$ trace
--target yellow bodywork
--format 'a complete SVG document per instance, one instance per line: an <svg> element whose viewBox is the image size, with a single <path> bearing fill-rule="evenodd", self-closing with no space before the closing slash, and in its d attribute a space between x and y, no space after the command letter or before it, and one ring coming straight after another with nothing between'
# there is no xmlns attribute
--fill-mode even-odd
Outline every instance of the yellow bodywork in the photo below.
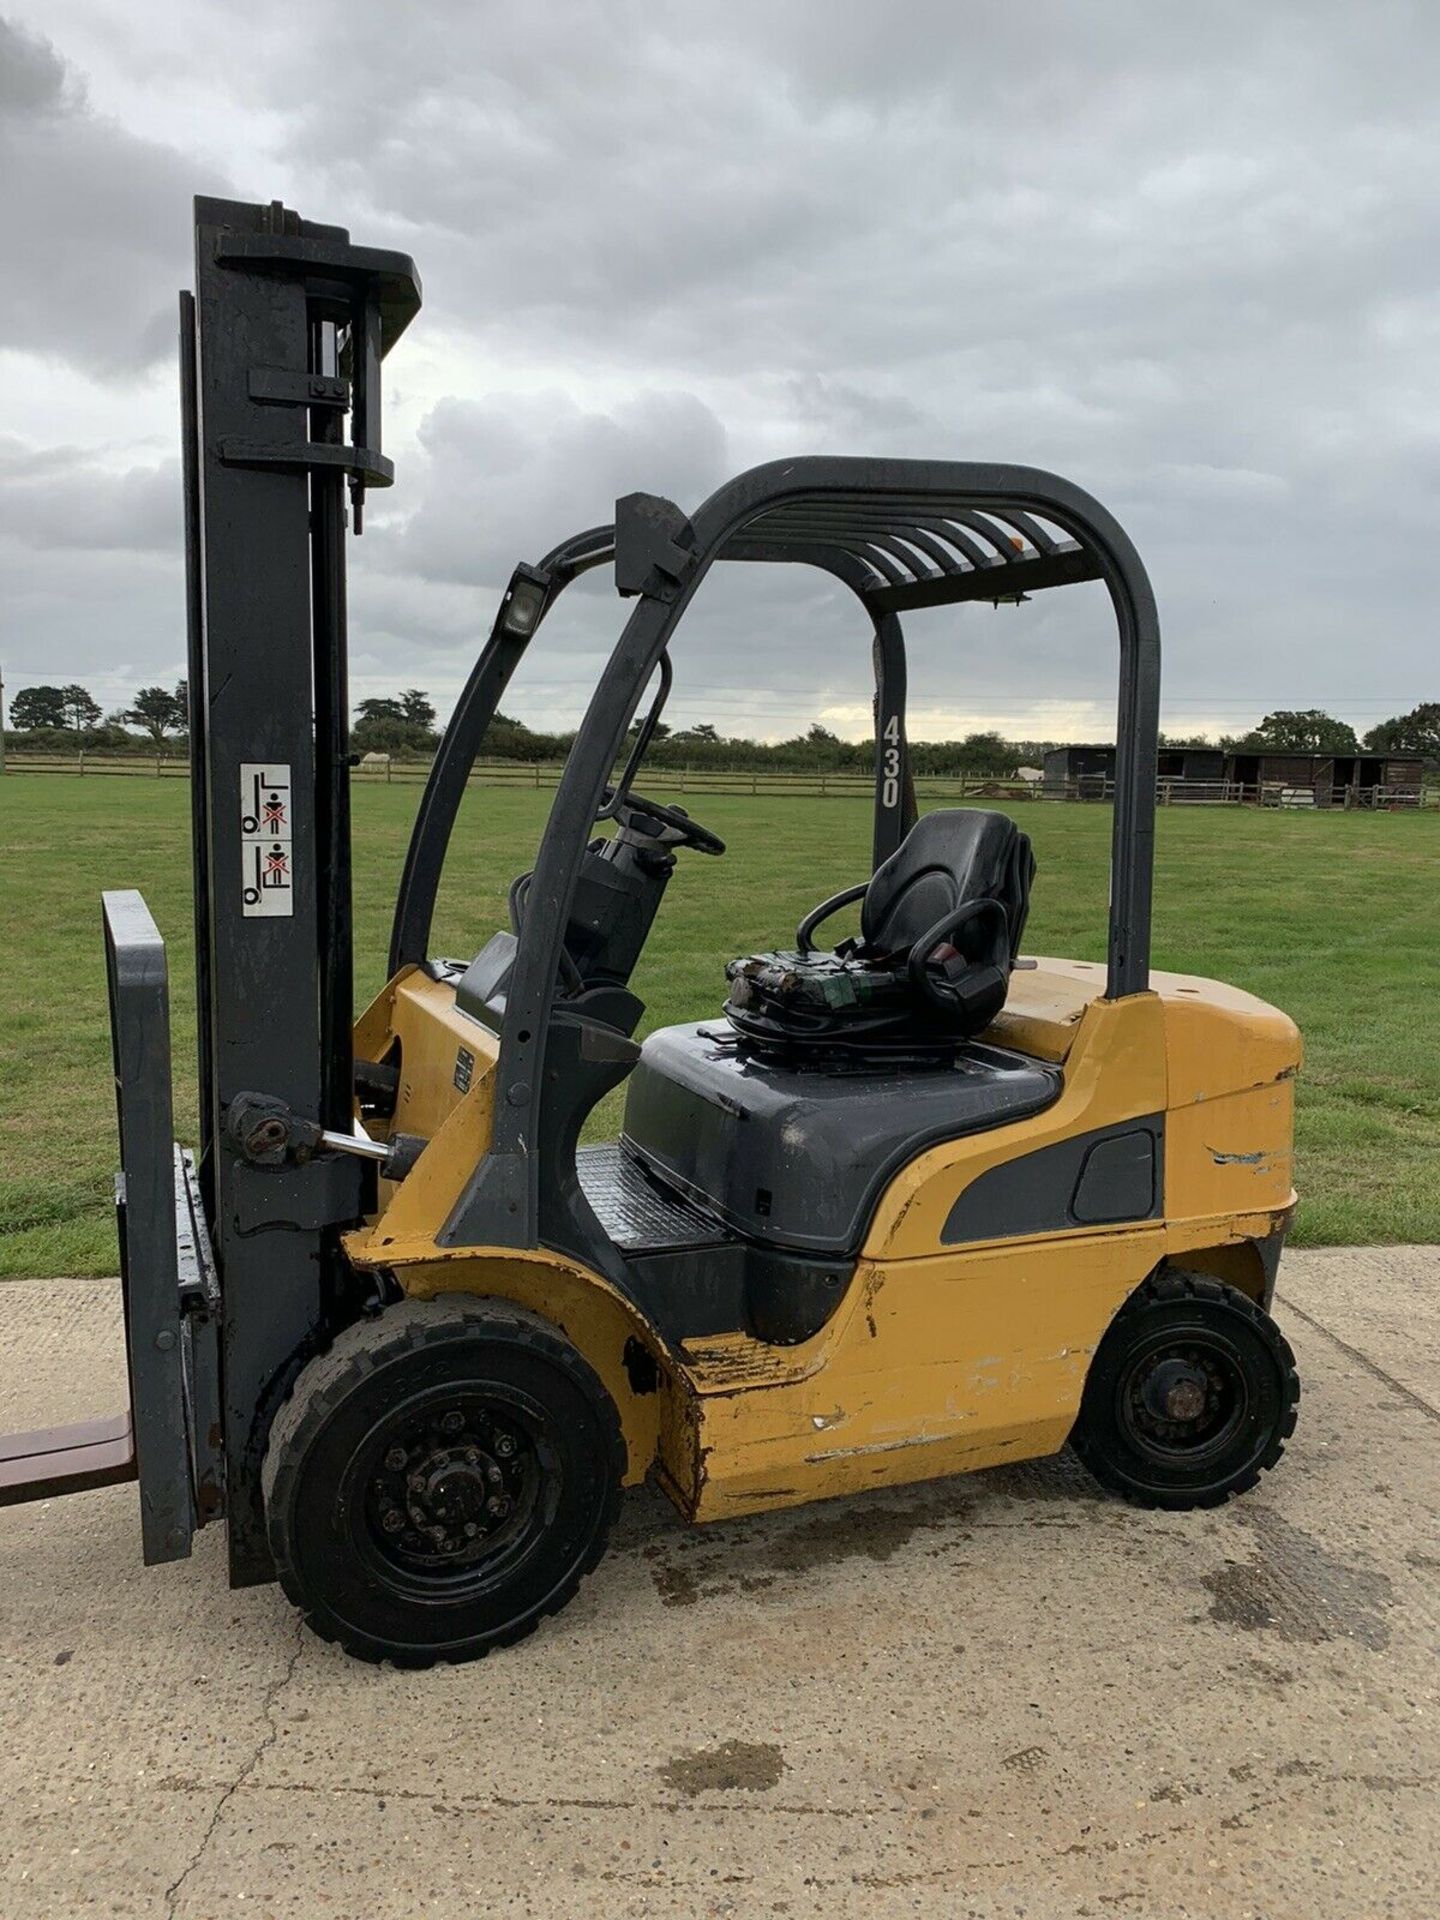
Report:
<svg viewBox="0 0 1440 1920"><path fill-rule="evenodd" d="M883 1193L845 1299L824 1329L802 1344L776 1347L739 1332L690 1342L673 1352L611 1282L550 1252L438 1248L435 1239L490 1141L497 1039L455 1008L453 988L413 969L399 974L356 1025L357 1055L401 1069L394 1129L431 1142L404 1184L382 1187L379 1214L345 1243L357 1267L388 1269L413 1297L461 1291L516 1300L557 1323L596 1369L621 1410L632 1483L654 1469L685 1515L703 1521L1049 1454L1063 1445L1076 1416L1091 1355L1119 1306L1164 1258L1211 1273L1259 1297L1266 1281L1259 1245L1285 1228L1293 1206L1291 1129L1300 1037L1288 1017L1250 995L1209 980L1153 972L1150 992L1105 1001L1103 967L1046 959L1013 975L1008 1003L987 1038L1064 1068L1061 1097L1038 1115L922 1151ZM1165 1113L1163 1210L1157 1219L945 1247L941 1231L960 1194L992 1168L1094 1129ZM656 1365L635 1368L637 1343Z"/></svg>

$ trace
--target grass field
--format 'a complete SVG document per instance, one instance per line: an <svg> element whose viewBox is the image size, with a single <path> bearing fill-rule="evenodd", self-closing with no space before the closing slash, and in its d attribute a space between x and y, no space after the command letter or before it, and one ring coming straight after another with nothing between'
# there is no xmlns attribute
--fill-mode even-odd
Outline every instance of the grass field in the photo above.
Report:
<svg viewBox="0 0 1440 1920"><path fill-rule="evenodd" d="M1154 958L1157 965L1226 978L1280 1004L1302 1024L1308 1053L1299 1106L1299 1239L1309 1245L1440 1239L1440 816L1172 809L1160 813ZM194 1137L187 784L51 776L0 785L7 1004L0 1026L0 1276L108 1273L116 1264L109 1194L115 1151L98 904L102 886L139 885L170 945L179 1130ZM732 845L724 861L683 855L637 981L653 1026L716 1011L727 957L786 940L804 908L864 872L869 812L860 801L712 797L694 810ZM436 951L469 955L504 918L504 888L530 862L549 795L489 790L472 793L457 831L437 922ZM1027 946L1032 951L1102 959L1109 809L1045 804L1021 808L1040 860ZM417 795L413 789L376 787L356 792L358 991L366 997L381 985L390 907Z"/></svg>

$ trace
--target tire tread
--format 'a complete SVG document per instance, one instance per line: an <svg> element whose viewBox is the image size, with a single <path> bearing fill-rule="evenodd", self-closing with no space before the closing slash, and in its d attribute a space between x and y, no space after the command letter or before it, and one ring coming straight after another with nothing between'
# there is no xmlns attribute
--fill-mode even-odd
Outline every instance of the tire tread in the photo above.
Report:
<svg viewBox="0 0 1440 1920"><path fill-rule="evenodd" d="M406 1670L423 1670L440 1663L463 1664L528 1637L543 1619L561 1611L603 1557L619 1507L627 1453L617 1408L588 1363L549 1320L515 1303L488 1297L454 1294L427 1300L407 1299L341 1331L327 1350L304 1367L272 1424L262 1471L262 1487L270 1547L281 1589L317 1636L370 1665L389 1661ZM514 1624L461 1651L385 1650L328 1622L305 1593L290 1555L287 1531L278 1521L308 1445L345 1396L347 1388L389 1360L470 1331L480 1337L501 1338L573 1373L581 1369L603 1427L610 1468L603 1511L585 1554L544 1604Z"/></svg>
<svg viewBox="0 0 1440 1920"><path fill-rule="evenodd" d="M1104 1487L1137 1508L1157 1510L1213 1509L1227 1504L1231 1499L1252 1489L1281 1458L1297 1424L1301 1388L1292 1350L1270 1315L1245 1293L1211 1276L1167 1266L1142 1283L1119 1310L1111 1328L1118 1328L1152 1304L1173 1304L1187 1299L1225 1305L1250 1322L1282 1359L1282 1393L1284 1409L1262 1454L1228 1487L1191 1498L1147 1493L1110 1470L1103 1448L1095 1446L1089 1434L1083 1405L1071 1437L1071 1446L1083 1465Z"/></svg>

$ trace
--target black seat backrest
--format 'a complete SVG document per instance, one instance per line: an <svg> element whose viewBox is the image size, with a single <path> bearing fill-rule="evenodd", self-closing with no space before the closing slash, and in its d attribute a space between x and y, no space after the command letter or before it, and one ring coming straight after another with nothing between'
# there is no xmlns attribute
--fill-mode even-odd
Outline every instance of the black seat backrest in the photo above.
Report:
<svg viewBox="0 0 1440 1920"><path fill-rule="evenodd" d="M860 925L864 950L875 956L907 951L931 928L962 903L983 898L997 899L1007 911L1009 960L1017 955L1027 913L1035 863L1029 840L1005 814L979 809L941 809L921 817L898 849L874 871L864 898ZM968 929L962 928L953 942L962 953L974 951ZM981 922L970 922L974 937L988 946L989 935Z"/></svg>

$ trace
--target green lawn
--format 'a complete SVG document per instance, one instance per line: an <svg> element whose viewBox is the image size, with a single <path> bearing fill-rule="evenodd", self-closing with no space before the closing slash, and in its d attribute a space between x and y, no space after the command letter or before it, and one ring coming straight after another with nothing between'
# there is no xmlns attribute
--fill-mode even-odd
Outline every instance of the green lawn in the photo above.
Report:
<svg viewBox="0 0 1440 1920"><path fill-rule="evenodd" d="M1155 964L1225 978L1273 1000L1298 1019L1307 1040L1299 1125L1300 1240L1309 1245L1440 1239L1440 816L1168 809L1160 817ZM0 1079L0 1276L110 1272L115 1262L109 1195L115 1153L98 904L102 886L139 885L170 945L179 1128L194 1136L187 784L183 781L15 776L0 785L8 994ZM655 1025L717 1010L727 957L786 939L803 909L864 872L869 813L859 801L710 797L696 811L732 844L724 861L683 855L637 982ZM549 795L483 789L472 793L457 832L437 926L437 951L469 955L503 919L506 883L531 860ZM1023 808L1040 867L1027 945L1034 951L1102 958L1109 809L1049 803ZM372 786L355 795L359 991L366 996L381 984L390 908L417 791Z"/></svg>

